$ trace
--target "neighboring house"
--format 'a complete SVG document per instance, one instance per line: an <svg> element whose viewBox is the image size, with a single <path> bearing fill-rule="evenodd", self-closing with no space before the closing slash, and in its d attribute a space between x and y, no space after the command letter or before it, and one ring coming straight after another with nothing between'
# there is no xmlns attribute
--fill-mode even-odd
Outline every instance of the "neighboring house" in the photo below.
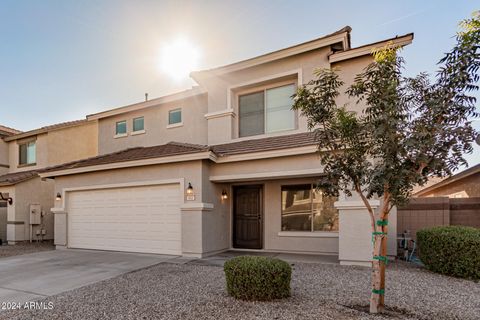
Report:
<svg viewBox="0 0 480 320"><path fill-rule="evenodd" d="M25 132L17 132L7 135L3 135L0 141L0 164L6 169L0 177L0 192L3 196L12 198L12 204L8 204L4 201L0 201L0 206L7 206L3 213L7 217L3 218L0 210L0 235L2 240L12 244L22 241L42 239L53 239L54 235L53 216L50 210L54 205L54 181L42 181L38 174L39 170L66 162L98 155L97 140L98 135L96 122L81 120L76 121L63 123Z"/></svg>
<svg viewBox="0 0 480 320"><path fill-rule="evenodd" d="M0 125L0 176L8 172L9 168L8 148L8 144L2 139L15 134L19 134L21 131L4 126ZM0 201L0 238L2 242L6 240L6 234L7 212L7 201Z"/></svg>
<svg viewBox="0 0 480 320"><path fill-rule="evenodd" d="M412 42L413 33L357 48L350 48L350 27L346 28L321 38L226 66L190 74L200 86L179 93L87 116L87 121L98 122L98 156L49 168L39 173L42 178L52 182L59 196L52 211L55 216L55 243L58 249L64 247L169 254L200 257L231 249L333 254L339 254L342 263L370 265L371 249L370 220L361 201L343 196L339 199L327 197L314 188L322 172L313 135L307 131L307 120L291 109L293 96L297 87L310 82L315 69L338 67L347 86L372 61L371 50L392 43L403 46ZM393 255L397 252L393 236L388 251ZM396 214L392 212L392 234L396 234ZM352 102L349 107L359 112L363 107ZM343 94L338 101L342 104L349 101ZM372 200L372 207L378 207L380 201Z"/></svg>
<svg viewBox="0 0 480 320"><path fill-rule="evenodd" d="M418 191L413 195L416 197L438 197L461 198L465 198L480 197L480 164L478 164L461 172L432 185L430 185Z"/></svg>

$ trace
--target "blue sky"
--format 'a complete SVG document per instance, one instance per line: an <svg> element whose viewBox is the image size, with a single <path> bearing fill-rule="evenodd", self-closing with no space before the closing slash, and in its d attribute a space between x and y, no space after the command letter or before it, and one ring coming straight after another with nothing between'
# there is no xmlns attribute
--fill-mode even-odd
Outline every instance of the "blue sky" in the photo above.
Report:
<svg viewBox="0 0 480 320"><path fill-rule="evenodd" d="M147 91L151 98L190 87L192 82L188 80L177 82L157 69L160 46L181 36L189 39L200 51L199 69L226 64L306 41L337 30L348 24L352 27L352 45L356 46L411 32L415 33L414 43L402 51L407 63L405 72L411 76L421 71L434 72L436 63L453 45L458 22L480 8L478 1L283 1L279 0L235 1L136 1L0 0L0 123L23 130L27 130L53 123L83 118L88 114L141 101ZM480 162L480 149L476 148L476 154L469 157L472 164ZM475 125L480 130L480 121Z"/></svg>

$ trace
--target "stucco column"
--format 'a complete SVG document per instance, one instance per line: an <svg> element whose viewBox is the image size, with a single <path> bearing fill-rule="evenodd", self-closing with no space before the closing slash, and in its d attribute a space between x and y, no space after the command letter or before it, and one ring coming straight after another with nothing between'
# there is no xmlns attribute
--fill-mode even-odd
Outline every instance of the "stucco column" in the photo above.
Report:
<svg viewBox="0 0 480 320"><path fill-rule="evenodd" d="M371 222L370 217L367 209L362 201L345 199L335 203L335 207L339 210L339 259L341 265L350 265L371 266L373 245L372 247ZM376 210L379 206L381 201L375 200L370 200L370 205Z"/></svg>
<svg viewBox="0 0 480 320"><path fill-rule="evenodd" d="M52 208L51 211L54 215L54 244L56 247L56 249L63 249L67 247L67 212L62 208Z"/></svg>
<svg viewBox="0 0 480 320"><path fill-rule="evenodd" d="M202 257L204 253L203 240L204 235L203 232L203 227L204 215L215 208L212 203L186 203L181 206L181 222L182 226L181 230L182 234L182 255L189 257Z"/></svg>

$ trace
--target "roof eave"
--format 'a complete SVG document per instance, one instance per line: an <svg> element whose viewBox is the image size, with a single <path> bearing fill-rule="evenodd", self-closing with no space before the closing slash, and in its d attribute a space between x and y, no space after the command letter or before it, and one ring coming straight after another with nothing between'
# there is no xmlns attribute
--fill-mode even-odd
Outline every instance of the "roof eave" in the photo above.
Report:
<svg viewBox="0 0 480 320"><path fill-rule="evenodd" d="M372 50L387 46L391 47L396 46L403 47L412 43L414 37L414 33L410 33L405 35L400 36L365 45L347 50L334 53L329 56L329 62L334 63L350 59L372 54Z"/></svg>
<svg viewBox="0 0 480 320"><path fill-rule="evenodd" d="M196 71L190 73L190 76L197 81L204 75L219 75L236 71L241 70L284 58L325 47L335 43L341 42L345 48L349 48L350 44L349 39L349 35L351 31L351 27L347 26L329 35L306 42L296 45L275 51L259 56L212 69Z"/></svg>
<svg viewBox="0 0 480 320"><path fill-rule="evenodd" d="M125 106L120 107L97 113L89 115L86 117L88 121L96 120L120 114L142 109L156 106L161 104L173 102L189 98L203 94L207 92L201 87L195 87L190 89L157 98Z"/></svg>

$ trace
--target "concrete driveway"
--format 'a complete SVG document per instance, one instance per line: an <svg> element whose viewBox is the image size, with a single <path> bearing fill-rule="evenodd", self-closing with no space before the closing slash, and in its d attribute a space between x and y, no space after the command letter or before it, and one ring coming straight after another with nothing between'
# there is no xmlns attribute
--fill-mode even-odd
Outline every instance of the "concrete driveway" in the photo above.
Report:
<svg viewBox="0 0 480 320"><path fill-rule="evenodd" d="M39 299L48 296L53 295L117 276L129 272L167 261L176 257L175 256L144 254L69 249L35 253L0 259L0 302L11 302L22 303Z"/></svg>

